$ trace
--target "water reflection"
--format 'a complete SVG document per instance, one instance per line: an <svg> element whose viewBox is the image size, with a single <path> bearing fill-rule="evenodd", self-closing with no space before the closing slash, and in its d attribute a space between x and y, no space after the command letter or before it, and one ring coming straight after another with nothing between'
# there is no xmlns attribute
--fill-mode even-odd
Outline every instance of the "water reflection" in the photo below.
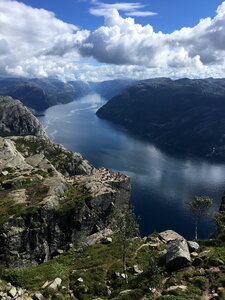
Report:
<svg viewBox="0 0 225 300"><path fill-rule="evenodd" d="M185 208L185 202L190 201L196 195L207 195L215 199L212 212L217 210L219 206L221 196L225 188L225 165L212 163L189 156L184 157L169 154L161 150L154 145L130 134L123 129L109 122L100 119L95 115L95 111L106 101L98 95L94 94L85 97L77 101L64 105L57 105L47 110L45 116L39 117L50 137L55 141L63 144L71 150L80 152L93 164L98 167L102 166L128 174L132 180L132 195L131 202L135 207L135 211L141 218L141 229L143 234L147 234L155 230L159 231L170 228L176 230L188 238L192 237L193 230L192 221ZM213 224L208 217L204 222L200 228L200 236L205 238L208 233L214 229Z"/></svg>

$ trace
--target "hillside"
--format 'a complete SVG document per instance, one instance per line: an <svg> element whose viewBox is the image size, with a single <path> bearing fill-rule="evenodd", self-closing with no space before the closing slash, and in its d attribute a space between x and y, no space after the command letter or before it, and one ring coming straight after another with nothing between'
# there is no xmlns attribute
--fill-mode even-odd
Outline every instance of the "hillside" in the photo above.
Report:
<svg viewBox="0 0 225 300"><path fill-rule="evenodd" d="M116 80L111 80L99 82L89 82L89 85L91 89L95 92L99 94L104 98L108 100L120 93L121 91L133 83L134 83L134 80L130 79L114 79Z"/></svg>
<svg viewBox="0 0 225 300"><path fill-rule="evenodd" d="M97 115L102 118L112 121L123 126L129 130L157 144L165 146L185 152L191 152L203 156L224 159L225 131L225 80L221 79L214 79L194 80L186 79L172 80L165 78L160 78L140 82L129 87L120 94L112 99L97 111Z"/></svg>
<svg viewBox="0 0 225 300"><path fill-rule="evenodd" d="M170 230L141 238L138 234L136 220L127 208L130 195L130 181L128 176L104 168L96 169L78 153L74 153L48 139L40 123L20 102L8 97L1 97L1 108L0 123L4 124L6 120L13 123L19 118L18 128L12 132L17 136L8 135L9 124L1 129L0 146L0 299L35 300L62 300L66 299L81 300L153 300L188 300L225 299L225 260L224 209L225 195L222 200L220 212L216 214L217 232L209 240L192 242ZM32 119L32 127L27 126Z"/></svg>
<svg viewBox="0 0 225 300"><path fill-rule="evenodd" d="M5 95L10 96L21 101L25 105L30 108L38 112L43 111L49 107L61 103L67 103L72 101L82 96L87 94L90 90L89 86L85 83L80 81L75 81L63 82L59 80L46 78L47 79L42 79L10 78L4 78L0 80L0 95Z"/></svg>

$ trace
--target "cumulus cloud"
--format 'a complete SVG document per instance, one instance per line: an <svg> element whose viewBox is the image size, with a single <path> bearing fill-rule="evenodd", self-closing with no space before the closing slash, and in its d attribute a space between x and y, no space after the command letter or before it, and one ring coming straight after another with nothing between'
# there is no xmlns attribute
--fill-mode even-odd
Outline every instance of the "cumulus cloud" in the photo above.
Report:
<svg viewBox="0 0 225 300"><path fill-rule="evenodd" d="M113 9L110 13L105 15L105 25L90 33L89 37L79 46L80 53L84 56L91 56L101 62L116 64L140 65L152 68L160 67L165 68L171 67L174 68L181 68L185 67L200 68L204 66L212 65L224 64L225 36L225 1L217 8L217 14L214 19L209 18L203 19L194 28L183 28L170 34L164 34L161 32L155 33L151 25L143 26L135 23L133 18L122 18L119 14L117 10ZM128 14L140 14L134 11Z"/></svg>
<svg viewBox="0 0 225 300"><path fill-rule="evenodd" d="M108 4L93 0L94 7L90 10L91 14L104 16L104 25L91 32L87 30L80 30L74 25L66 23L60 20L51 12L41 9L35 9L19 2L10 0L0 0L0 75L5 76L45 77L50 76L65 79L100 80L128 77L144 79L144 78L165 76L176 78L183 76L188 77L224 77L225 65L225 1L218 7L215 17L202 19L197 25L191 28L183 28L168 34L160 32L155 32L151 25L142 26L136 23L134 18L121 16L118 11L135 16L152 15L150 11L139 11L145 7L138 2L130 3L120 3ZM92 63L97 60L100 64Z"/></svg>
<svg viewBox="0 0 225 300"><path fill-rule="evenodd" d="M60 44L63 49L63 43L66 44L67 40L71 45L71 41L76 42L75 40L81 41L81 32L76 34L78 27L74 25L66 23L56 18L53 13L42 9L35 9L20 2L8 0L0 0L0 69L1 75L17 75L26 76L33 75L42 76L48 74L43 70L46 68L42 63L52 64L52 60L43 59L43 56L47 50L58 43L60 39L64 42ZM35 69L35 72L31 72L32 67L34 66L36 61L40 61L40 67ZM35 62L33 66L31 64L31 62ZM26 71L30 68L30 73ZM77 57L79 57L77 52Z"/></svg>

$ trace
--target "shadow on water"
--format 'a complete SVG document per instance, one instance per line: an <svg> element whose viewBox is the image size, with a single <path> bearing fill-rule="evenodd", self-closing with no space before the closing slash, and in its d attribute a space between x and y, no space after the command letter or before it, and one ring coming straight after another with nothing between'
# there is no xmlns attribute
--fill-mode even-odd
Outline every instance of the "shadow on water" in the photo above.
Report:
<svg viewBox="0 0 225 300"><path fill-rule="evenodd" d="M131 177L132 187L131 204L134 206L136 214L140 217L140 225L142 234L146 235L154 231L161 231L167 229L172 229L177 231L182 234L187 238L193 238L193 221L190 215L186 210L186 206L185 202L192 200L195 195L201 196L206 195L214 199L214 204L211 213L217 211L220 204L222 194L225 189L225 164L214 163L203 160L190 155L181 155L175 152L168 152L157 147L153 144L130 133L118 126L107 121L98 118L95 114L96 110L106 102L98 94L93 94L80 99L65 105L58 105L50 108L45 112L45 116L39 117L51 139L74 151L80 152L86 158L96 167L104 166L113 170L123 172ZM200 227L200 237L205 238L208 234L214 230L214 224L211 217L204 220Z"/></svg>

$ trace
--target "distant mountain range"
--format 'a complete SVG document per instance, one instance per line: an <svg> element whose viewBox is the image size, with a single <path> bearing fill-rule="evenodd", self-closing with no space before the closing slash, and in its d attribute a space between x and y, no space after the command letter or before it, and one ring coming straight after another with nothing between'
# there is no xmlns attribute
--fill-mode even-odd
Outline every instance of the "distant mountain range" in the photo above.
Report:
<svg viewBox="0 0 225 300"><path fill-rule="evenodd" d="M0 95L5 96L10 96L21 101L23 104L36 112L41 112L52 106L60 103L65 104L93 92L98 93L103 97L107 99L111 99L111 98L119 93L126 87L135 81L130 79L118 80L112 80L100 82L90 82L88 83L80 81L71 81L63 82L59 80L55 79L47 78L41 79L35 78L31 79L23 78L2 78L0 81Z"/></svg>
<svg viewBox="0 0 225 300"><path fill-rule="evenodd" d="M116 80L111 80L100 82L89 82L89 85L92 90L108 100L115 96L125 89L127 87L135 82L134 80L130 79L114 79Z"/></svg>
<svg viewBox="0 0 225 300"><path fill-rule="evenodd" d="M198 79L194 80L186 79L173 80L166 78L159 78L142 81L127 88L120 94L114 97L107 103L97 111L97 115L102 118L112 121L123 126L129 130L146 138L158 144L168 146L186 152L190 152L215 158L225 158L225 79Z"/></svg>
<svg viewBox="0 0 225 300"><path fill-rule="evenodd" d="M67 103L73 101L73 100L89 93L90 89L89 85L81 81L75 81L63 82L59 80L46 78L47 79L40 79L8 78L0 79L0 95L5 95L10 96L21 101L24 105L37 111L43 111L49 107L56 104L63 103Z"/></svg>

